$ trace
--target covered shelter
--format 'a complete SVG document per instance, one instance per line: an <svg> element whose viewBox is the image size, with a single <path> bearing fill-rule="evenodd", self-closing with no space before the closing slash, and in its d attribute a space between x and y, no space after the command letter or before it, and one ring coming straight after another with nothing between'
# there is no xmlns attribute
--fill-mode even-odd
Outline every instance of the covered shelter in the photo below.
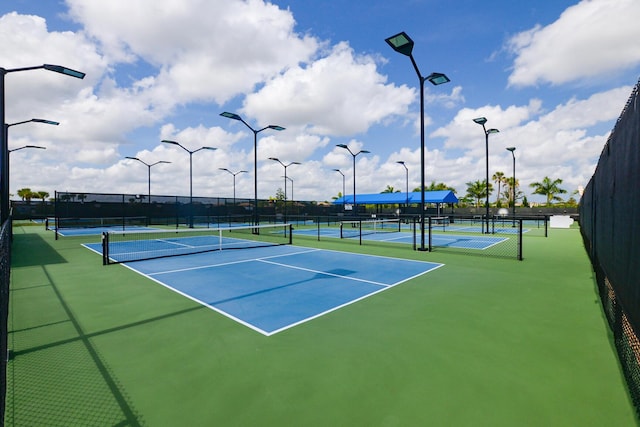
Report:
<svg viewBox="0 0 640 427"><path fill-rule="evenodd" d="M384 204L417 204L421 203L421 192L395 192L391 193L356 194L356 201L358 205L369 204L377 205ZM439 191L425 191L425 203L434 203L438 204L447 203L457 203L458 199L452 191L448 190L443 190ZM338 205L353 204L354 200L353 195L346 195L335 200L333 203Z"/></svg>

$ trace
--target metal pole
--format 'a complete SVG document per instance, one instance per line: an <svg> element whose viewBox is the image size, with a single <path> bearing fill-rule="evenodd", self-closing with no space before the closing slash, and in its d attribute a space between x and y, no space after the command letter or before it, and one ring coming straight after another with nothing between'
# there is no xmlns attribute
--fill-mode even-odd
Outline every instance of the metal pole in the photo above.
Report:
<svg viewBox="0 0 640 427"><path fill-rule="evenodd" d="M287 221L287 166L284 166L284 222L286 225Z"/></svg>
<svg viewBox="0 0 640 427"><path fill-rule="evenodd" d="M254 134L254 225L259 225L258 204L257 187L258 183L257 178L257 135L259 131L254 130L250 128Z"/></svg>
<svg viewBox="0 0 640 427"><path fill-rule="evenodd" d="M356 158L357 154L352 153L353 161L353 208L355 211L355 215L357 216L358 215L356 199Z"/></svg>
<svg viewBox="0 0 640 427"><path fill-rule="evenodd" d="M512 188L513 196L513 201L512 199L513 207L512 205L513 213L513 217L515 221L516 214L515 210L516 202L516 171L515 173L516 163L515 156L514 152L512 152L513 160L513 190Z"/></svg>
<svg viewBox="0 0 640 427"><path fill-rule="evenodd" d="M232 172L233 178L233 206L235 210L236 200L236 174L233 174Z"/></svg>
<svg viewBox="0 0 640 427"><path fill-rule="evenodd" d="M420 81L420 127L421 149L421 202L420 206L421 228L421 242L420 251L426 251L425 244L425 143L424 120L424 78L419 75ZM413 62L413 57L411 57L411 58ZM415 65L417 71L417 66Z"/></svg>
<svg viewBox="0 0 640 427"><path fill-rule="evenodd" d="M151 165L147 165L148 169L148 203L150 204L150 185L151 169Z"/></svg>
<svg viewBox="0 0 640 427"><path fill-rule="evenodd" d="M485 134L486 156L486 226L487 224L486 234L490 233L489 222L489 151L488 146L489 134L485 129Z"/></svg>
<svg viewBox="0 0 640 427"><path fill-rule="evenodd" d="M193 228L193 206L192 185L192 156L193 152L189 151L190 161L190 213L189 228Z"/></svg>
<svg viewBox="0 0 640 427"><path fill-rule="evenodd" d="M8 176L8 128L5 121L5 79L6 71L4 68L0 68L0 121L4 127L0 139L0 225L5 223L9 216L9 199Z"/></svg>

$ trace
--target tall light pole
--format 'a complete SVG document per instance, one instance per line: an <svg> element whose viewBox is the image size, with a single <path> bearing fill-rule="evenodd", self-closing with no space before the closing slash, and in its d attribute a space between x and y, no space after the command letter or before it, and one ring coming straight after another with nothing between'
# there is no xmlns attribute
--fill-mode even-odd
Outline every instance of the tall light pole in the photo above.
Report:
<svg viewBox="0 0 640 427"><path fill-rule="evenodd" d="M421 150L421 202L420 206L421 216L421 245L419 250L424 251L428 250L425 246L425 147L424 114L424 82L428 81L434 85L439 85L451 81L445 74L435 72L426 77L422 76L415 60L412 55L412 50L414 45L413 41L404 31L384 40L391 46L391 48L395 51L409 57L418 76L420 84L420 128Z"/></svg>
<svg viewBox="0 0 640 427"><path fill-rule="evenodd" d="M287 190L287 168L292 165L299 165L302 163L296 162L291 162L287 164L283 163L282 161L277 158L273 157L269 157L269 159L277 162L281 164L284 168L284 222L286 225L287 209L287 196L286 198Z"/></svg>
<svg viewBox="0 0 640 427"><path fill-rule="evenodd" d="M356 157L360 154L371 153L367 150L361 150L354 154L347 145L343 144L338 144L335 146L345 149L352 155L353 159L353 207L356 216L358 214L357 210L356 195Z"/></svg>
<svg viewBox="0 0 640 427"><path fill-rule="evenodd" d="M333 169L333 171L340 173L342 176L342 184L343 192L342 190L343 206L343 212L345 209L346 204L345 185L345 174L339 169Z"/></svg>
<svg viewBox="0 0 640 427"><path fill-rule="evenodd" d="M9 177L8 144L6 126L4 130L0 135L0 224L3 224L9 216ZM27 67L8 69L0 67L0 123L5 124L5 75L12 72L28 71L30 70L43 69L63 74L81 79L85 77L84 73L65 67L59 65L43 64L43 65Z"/></svg>
<svg viewBox="0 0 640 427"><path fill-rule="evenodd" d="M294 203L294 181L291 177L285 176L284 178L289 181L291 182L291 201L293 205Z"/></svg>
<svg viewBox="0 0 640 427"><path fill-rule="evenodd" d="M235 210L236 200L236 175L240 174L241 173L247 173L249 172L245 170L241 170L235 173L230 170L226 168L219 168L219 170L221 170L225 171L229 173L233 176L233 205Z"/></svg>
<svg viewBox="0 0 640 427"><path fill-rule="evenodd" d="M485 125L488 120L484 117L480 117L472 120L476 123L482 125L485 136L486 158L486 228L486 234L490 233L489 204L489 147L488 149L489 134L498 133L500 130L492 128L490 129L486 129Z"/></svg>
<svg viewBox="0 0 640 427"><path fill-rule="evenodd" d="M189 153L190 167L190 178L189 176L190 184L190 211L189 228L193 228L193 195L192 186L193 182L192 175L192 160L193 154L199 151L204 150L217 150L213 147L204 146L199 148L195 150L190 150L183 146L179 143L175 141L169 140L162 140L161 142L178 146L184 150Z"/></svg>
<svg viewBox="0 0 640 427"><path fill-rule="evenodd" d="M3 128L4 140L8 142L8 131L9 127L32 122L58 126L59 122L49 120L33 118L32 119L13 123L5 123ZM9 180L10 182L10 175L9 171L10 167L9 157L9 153L13 151L17 151L26 148L30 148L45 149L45 147L38 146L32 145L28 145L15 149L9 150L7 146L7 157L6 162L7 172L6 176L7 198L10 191Z"/></svg>
<svg viewBox="0 0 640 427"><path fill-rule="evenodd" d="M8 150L8 155L12 152L17 151L28 148L39 149L46 149L46 147L39 146L33 145L27 145L17 148ZM8 158L10 157L9 155ZM8 164L10 163L9 161Z"/></svg>
<svg viewBox="0 0 640 427"><path fill-rule="evenodd" d="M228 118L240 121L246 125L254 134L254 224L259 225L258 203L257 188L257 135L258 133L267 129L272 129L278 131L286 130L283 126L273 125L269 125L257 130L253 128L246 122L237 114L228 112L224 112L219 115Z"/></svg>
<svg viewBox="0 0 640 427"><path fill-rule="evenodd" d="M167 164L172 162L166 161L158 161L154 163L150 164L147 163L140 159L141 158L128 156L124 158L128 159L135 160L147 166L148 170L148 198L147 202L150 207L151 195L151 167L158 164ZM148 214L150 219L150 211Z"/></svg>
<svg viewBox="0 0 640 427"><path fill-rule="evenodd" d="M404 161L397 161L396 163L400 164L405 168L406 176L406 206L408 209L409 204L409 200L408 181L408 169Z"/></svg>
<svg viewBox="0 0 640 427"><path fill-rule="evenodd" d="M516 195L516 162L515 153L516 147L507 147L506 150L510 151L512 155L513 161L513 172L512 195L512 199L513 207L512 205L513 219L514 220L513 224L515 227L515 221L516 213L515 215Z"/></svg>

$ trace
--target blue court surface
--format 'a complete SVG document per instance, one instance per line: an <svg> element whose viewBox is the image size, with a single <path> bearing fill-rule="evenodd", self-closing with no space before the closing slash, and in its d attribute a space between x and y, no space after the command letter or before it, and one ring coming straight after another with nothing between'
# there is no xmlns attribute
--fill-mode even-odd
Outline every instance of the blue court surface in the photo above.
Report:
<svg viewBox="0 0 640 427"><path fill-rule="evenodd" d="M124 265L168 288L179 293L267 336L272 335L336 310L383 291L442 266L444 264L315 249L286 245L234 251L221 251L185 256L133 262ZM93 250L92 245L84 245Z"/></svg>

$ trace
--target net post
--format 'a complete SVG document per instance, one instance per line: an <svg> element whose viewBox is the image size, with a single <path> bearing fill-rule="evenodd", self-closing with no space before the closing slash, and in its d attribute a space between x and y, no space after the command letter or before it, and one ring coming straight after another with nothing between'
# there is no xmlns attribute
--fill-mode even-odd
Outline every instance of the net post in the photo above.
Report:
<svg viewBox="0 0 640 427"><path fill-rule="evenodd" d="M428 218L428 251L431 252L433 251L432 244L432 218L430 215Z"/></svg>
<svg viewBox="0 0 640 427"><path fill-rule="evenodd" d="M417 250L417 238L416 234L417 226L417 218L415 217L413 217L412 225L413 237L413 249L414 251Z"/></svg>
<svg viewBox="0 0 640 427"><path fill-rule="evenodd" d="M519 218L518 223L518 256L517 254L518 260L522 261L523 259L523 220Z"/></svg>
<svg viewBox="0 0 640 427"><path fill-rule="evenodd" d="M545 214L544 219L545 237L548 237L548 230L549 216Z"/></svg>
<svg viewBox="0 0 640 427"><path fill-rule="evenodd" d="M292 224L288 224L289 233L288 244L291 245L292 245L293 241L292 243L293 230L293 226Z"/></svg>
<svg viewBox="0 0 640 427"><path fill-rule="evenodd" d="M109 242L108 233L103 231L102 236L102 257L103 265L108 265L109 255Z"/></svg>
<svg viewBox="0 0 640 427"><path fill-rule="evenodd" d="M358 220L359 234L359 244L362 245L362 220L360 219Z"/></svg>

